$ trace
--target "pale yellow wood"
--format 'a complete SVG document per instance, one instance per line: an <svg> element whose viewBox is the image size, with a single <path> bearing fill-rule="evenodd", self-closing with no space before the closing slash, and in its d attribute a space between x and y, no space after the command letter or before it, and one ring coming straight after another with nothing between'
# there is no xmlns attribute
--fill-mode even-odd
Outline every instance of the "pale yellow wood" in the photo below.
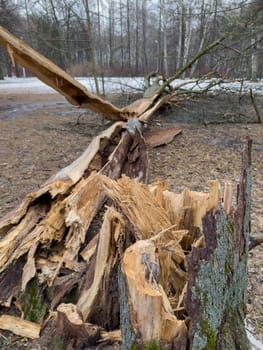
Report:
<svg viewBox="0 0 263 350"><path fill-rule="evenodd" d="M53 274L57 267L57 262L51 261L51 257L49 255L48 259L44 259L42 258L36 259L36 262L35 262L37 270L39 271L38 273L39 283L41 284L46 283Z"/></svg>
<svg viewBox="0 0 263 350"><path fill-rule="evenodd" d="M152 102L150 103L149 104L148 108L146 108L143 110L141 112L139 116L139 120L144 123L146 123L154 113L156 111L163 105L169 101L170 97L170 95L167 95L163 97L156 102L154 104L154 101L157 97L159 95L156 95L156 96L152 98Z"/></svg>
<svg viewBox="0 0 263 350"><path fill-rule="evenodd" d="M69 339L75 338L79 341L83 340L87 342L91 340L93 343L99 339L100 335L100 328L94 324L84 322L82 317L76 305L72 304L67 304L63 303L57 307L56 326L56 330L57 334L62 334L60 335L65 336Z"/></svg>
<svg viewBox="0 0 263 350"><path fill-rule="evenodd" d="M79 181L85 171L99 150L101 146L107 144L107 141L119 133L124 126L122 122L115 123L96 137L95 137L81 156L68 166L64 168L45 182L40 188L39 190L29 193L24 199L19 206L12 211L6 214L0 221L0 238L9 232L13 225L17 225L26 214L29 206L35 200L48 192L54 199L59 194L64 194L72 186ZM55 215L58 219L57 213L53 213L53 208L56 212L56 207L53 207L49 215L51 216ZM45 232L46 238L51 235L56 234L51 228L52 234ZM48 219L51 223L56 221L55 218ZM61 204L58 204L57 212L61 209ZM1 260L1 251L0 253L0 262ZM46 228L48 230L47 225ZM13 233L14 237L15 233Z"/></svg>
<svg viewBox="0 0 263 350"><path fill-rule="evenodd" d="M102 198L99 178L93 175L87 179L83 179L72 191L72 195L66 199L58 202L54 200L49 211L45 213L46 207L30 207L30 204L45 193L49 193L54 199L58 193L63 194L72 186L80 180L92 160L100 149L101 145L105 146L108 140L115 135L121 130L124 123L120 122L114 124L103 132L93 140L85 152L69 166L63 169L41 186L39 190L28 194L20 206L16 210L9 214L0 221L0 235L2 228L3 237L0 243L0 270L7 266L27 252L34 243L40 241L43 243L48 243L54 240L61 240L64 234L66 226L72 227L70 233L67 237L66 244L67 251L64 261L68 260L72 261L78 252L79 246L83 243L86 230L103 198ZM77 218L79 218L79 232L76 227ZM77 208L73 209L76 204Z"/></svg>
<svg viewBox="0 0 263 350"><path fill-rule="evenodd" d="M38 240L42 231L42 228L36 226L40 217L45 213L40 213L36 210L34 208L30 208L26 217L6 235L0 242L0 271L2 271L3 267L10 265L13 261L17 259L28 251L33 243Z"/></svg>
<svg viewBox="0 0 263 350"><path fill-rule="evenodd" d="M221 200L220 184L217 179L213 181L209 181L210 191L206 193L202 192L191 191L189 188L185 188L182 193L178 194L168 191L163 191L163 200L164 206L173 224L179 225L176 227L180 227L182 221L186 210L191 210L192 225L202 230L202 219L206 212L213 209L217 208Z"/></svg>
<svg viewBox="0 0 263 350"><path fill-rule="evenodd" d="M225 212L229 215L231 211L232 207L232 186L230 182L226 182L225 185L224 192L224 196L223 203Z"/></svg>
<svg viewBox="0 0 263 350"><path fill-rule="evenodd" d="M123 176L122 178L116 181L103 177L103 181L106 193L117 205L123 212L128 219L132 226L136 228L137 239L150 239L154 242L160 257L161 273L160 277L164 290L167 291L169 287L169 278L171 271L171 267L176 264L175 271L180 272L180 276L183 277L180 283L178 283L175 289L179 293L186 281L187 274L182 271L179 265L185 262L185 254L180 244L181 239L187 234L188 230L176 230L177 225L172 225L166 211L162 206L161 199L160 190L163 185L157 186L154 196L147 186ZM164 189L167 187L164 184Z"/></svg>
<svg viewBox="0 0 263 350"><path fill-rule="evenodd" d="M124 108L123 111L127 113L129 115L134 118L137 118L142 114L149 109L158 95L156 95L151 97L139 99L133 102L129 105Z"/></svg>
<svg viewBox="0 0 263 350"><path fill-rule="evenodd" d="M77 185L72 195L68 197L66 207L65 218L66 226L69 227L69 232L65 241L65 247L67 251L65 258L68 260L73 261L78 254L81 245L84 243L86 234L90 224L103 202L105 195L102 189L100 175L96 173L93 173L86 179L81 180Z"/></svg>
<svg viewBox="0 0 263 350"><path fill-rule="evenodd" d="M155 235L164 229L171 227L172 225L165 210L158 201L152 194L146 185L137 182L125 176L122 177L122 178L116 181L103 177L103 182L106 193L123 211L130 221L136 228L138 239L146 239Z"/></svg>
<svg viewBox="0 0 263 350"><path fill-rule="evenodd" d="M39 338L40 334L40 328L41 330L40 324L31 322L17 317L7 315L4 315L0 316L0 329L5 330L7 330L19 336L28 338L35 339Z"/></svg>
<svg viewBox="0 0 263 350"><path fill-rule="evenodd" d="M104 342L108 342L112 343L121 342L122 340L121 332L119 329L117 330L107 332L105 331L101 331L101 338L100 342L102 343Z"/></svg>
<svg viewBox="0 0 263 350"><path fill-rule="evenodd" d="M158 262L156 254L156 248L154 242L147 240L140 240L126 250L123 259L122 270L126 278L131 317L131 321L134 331L139 333L143 342L148 342L157 339L167 341L173 341L179 331L182 338L186 341L187 329L184 321L180 321L171 313L172 309L162 287L159 283L158 278Z"/></svg>
<svg viewBox="0 0 263 350"><path fill-rule="evenodd" d="M81 325L84 323L80 313L79 312L75 304L67 303L69 304L63 303L57 307L57 312L60 313L64 313L70 321L73 324L77 325Z"/></svg>
<svg viewBox="0 0 263 350"><path fill-rule="evenodd" d="M89 262L92 256L95 254L98 242L98 233L97 235L93 237L93 238L84 249L80 253L83 259L87 262Z"/></svg>
<svg viewBox="0 0 263 350"><path fill-rule="evenodd" d="M26 265L24 265L22 277L21 290L24 291L28 282L34 277L36 273L36 269L34 256L37 248L37 244L36 242L32 244L32 245L28 252Z"/></svg>
<svg viewBox="0 0 263 350"><path fill-rule="evenodd" d="M105 130L92 140L87 149L83 152L81 156L79 157L73 162L68 166L59 171L56 175L50 178L44 185L48 186L49 184L53 184L57 181L61 181L66 180L70 181L70 184L75 184L81 177L86 169L97 153L100 149L102 143L106 144L105 143L112 138L126 125L121 122L117 122ZM54 196L58 192L54 191ZM53 193L52 189L50 189L51 193Z"/></svg>
<svg viewBox="0 0 263 350"><path fill-rule="evenodd" d="M41 226L43 230L40 237L41 243L48 243L54 241L52 240L59 241L63 238L66 226L65 221L65 217L64 213L65 213L66 200L61 200L63 201L56 201L52 204L50 209L47 215L43 221L42 220Z"/></svg>

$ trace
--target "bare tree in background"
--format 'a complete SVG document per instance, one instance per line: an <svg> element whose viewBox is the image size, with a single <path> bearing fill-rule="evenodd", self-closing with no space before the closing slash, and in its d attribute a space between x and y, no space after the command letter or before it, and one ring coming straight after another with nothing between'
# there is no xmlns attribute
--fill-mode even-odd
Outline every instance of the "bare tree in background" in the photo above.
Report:
<svg viewBox="0 0 263 350"><path fill-rule="evenodd" d="M18 33L19 27L22 23L18 12L18 8L16 4L12 1L8 0L1 0L0 3L0 25L4 26L6 28L16 34ZM12 63L8 55L4 49L0 47L0 79L3 79L5 75L11 76L12 74ZM16 68L16 74L18 74L18 70Z"/></svg>
<svg viewBox="0 0 263 350"><path fill-rule="evenodd" d="M173 75L192 57L201 49L218 38L225 32L231 33L226 44L202 58L184 73L185 76L197 76L208 73L234 78L261 78L263 66L262 57L262 26L263 20L262 0L229 2L225 0L156 0L155 4L146 0L111 0L107 1L97 0L40 0L36 1L28 0L20 0L20 23L17 19L18 12L12 1L2 0L0 6L1 15L0 19L3 26L17 34L40 52L75 75L101 75L106 74L119 76L124 75L146 75L150 72L157 70L168 76ZM5 53L0 64L4 75L11 74L9 59Z"/></svg>

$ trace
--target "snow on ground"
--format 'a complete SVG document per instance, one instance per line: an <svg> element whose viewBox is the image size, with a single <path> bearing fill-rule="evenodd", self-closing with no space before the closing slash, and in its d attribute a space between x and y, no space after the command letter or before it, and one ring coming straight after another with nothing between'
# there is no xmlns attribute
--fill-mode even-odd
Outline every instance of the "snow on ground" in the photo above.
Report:
<svg viewBox="0 0 263 350"><path fill-rule="evenodd" d="M253 334L254 333L252 327L248 325L246 329L248 338L250 342L251 346L251 350L263 350L263 343L261 342L257 339L255 337Z"/></svg>
<svg viewBox="0 0 263 350"><path fill-rule="evenodd" d="M38 78L34 77L28 78L5 78L4 80L0 80L0 94L11 93L24 93L37 94L52 93L56 92L55 90L39 80ZM105 78L105 93L115 92L116 93L129 92L143 89L143 78L115 78L111 77L109 78ZM94 79L90 77L77 77L76 79L90 91L95 93L96 92ZM102 90L101 79L98 79L99 83L100 93Z"/></svg>
<svg viewBox="0 0 263 350"><path fill-rule="evenodd" d="M263 95L263 80L259 80L258 82L246 81L228 81L224 80L219 83L219 80L213 79L200 80L198 83L193 80L188 80L176 79L172 84L174 87L181 86L185 89L189 90L191 89L197 91L205 88L212 84L216 84L210 89L213 91L225 90L227 92L248 92L252 89L254 94ZM54 90L36 78L32 77L30 78L5 78L4 80L0 80L0 94L9 93L31 93L29 94L37 93L51 93L56 91ZM108 93L114 92L115 93L131 92L142 91L144 86L144 77L107 77L105 80L105 92ZM75 78L90 91L96 93L94 79L90 77L80 77ZM99 77L99 82L100 92L102 91L101 80Z"/></svg>

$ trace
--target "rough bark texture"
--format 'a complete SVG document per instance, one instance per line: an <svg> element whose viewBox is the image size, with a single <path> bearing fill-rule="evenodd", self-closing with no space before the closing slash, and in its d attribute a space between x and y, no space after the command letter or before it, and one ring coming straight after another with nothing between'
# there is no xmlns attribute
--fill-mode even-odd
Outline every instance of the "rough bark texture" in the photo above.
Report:
<svg viewBox="0 0 263 350"><path fill-rule="evenodd" d="M248 350L249 346L245 330L245 313L247 278L247 260L248 256L250 223L251 165L251 143L249 142L243 157L243 171L237 199L237 209L228 217L221 206L215 211L210 211L203 217L203 227L205 239L205 248L194 248L187 260L188 264L189 279L185 306L191 320L190 337L191 344L190 348L194 350L205 349L220 349L229 350L237 349Z"/></svg>

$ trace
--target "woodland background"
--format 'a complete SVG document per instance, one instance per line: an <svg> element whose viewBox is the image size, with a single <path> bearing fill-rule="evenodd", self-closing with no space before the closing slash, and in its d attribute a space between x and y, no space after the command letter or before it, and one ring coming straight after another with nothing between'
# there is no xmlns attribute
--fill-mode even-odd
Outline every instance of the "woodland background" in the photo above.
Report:
<svg viewBox="0 0 263 350"><path fill-rule="evenodd" d="M211 0L65 0L0 0L0 24L6 28L74 76L141 76L153 71L158 71L167 77L172 75L201 49L228 32L227 40L196 62L183 74L187 77L196 77L207 74L226 79L261 79L263 71L263 4L261 0L241 1ZM0 48L0 77L15 75L26 76L31 74L18 66L14 70L5 48Z"/></svg>

